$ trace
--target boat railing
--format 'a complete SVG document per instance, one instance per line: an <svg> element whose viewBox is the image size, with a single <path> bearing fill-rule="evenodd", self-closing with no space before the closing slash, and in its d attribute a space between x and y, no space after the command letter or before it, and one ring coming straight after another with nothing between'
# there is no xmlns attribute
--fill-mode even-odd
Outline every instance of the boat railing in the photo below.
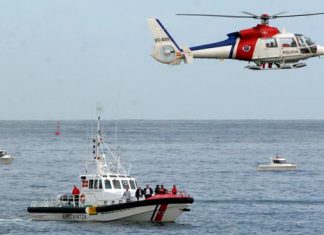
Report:
<svg viewBox="0 0 324 235"><path fill-rule="evenodd" d="M176 195L184 197L189 197L190 195L185 191L178 191Z"/></svg>
<svg viewBox="0 0 324 235"><path fill-rule="evenodd" d="M81 200L73 198L74 197L66 197L62 198L62 196L58 196L57 198L53 198L37 201L32 201L31 203L31 207L79 207L98 206L102 206L115 205L124 203L129 202L124 198L123 198L112 200L100 200L96 202L91 203L86 201L82 202ZM133 196L130 201L135 201L138 200L134 197Z"/></svg>
<svg viewBox="0 0 324 235"><path fill-rule="evenodd" d="M190 195L185 191L177 191L177 193L173 193L170 191L169 191L165 193L158 193L154 195L175 195L179 197L189 197Z"/></svg>

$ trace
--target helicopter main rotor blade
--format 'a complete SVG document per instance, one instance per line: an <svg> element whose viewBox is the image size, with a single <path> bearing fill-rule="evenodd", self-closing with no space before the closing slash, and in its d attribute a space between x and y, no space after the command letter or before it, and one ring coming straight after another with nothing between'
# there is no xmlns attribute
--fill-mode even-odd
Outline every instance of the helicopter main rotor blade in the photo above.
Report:
<svg viewBox="0 0 324 235"><path fill-rule="evenodd" d="M277 16L283 15L284 14L288 12L285 11L283 11L272 15L272 17Z"/></svg>
<svg viewBox="0 0 324 235"><path fill-rule="evenodd" d="M241 13L251 16L253 16L253 18L258 18L259 16L255 14L249 12L243 11Z"/></svg>
<svg viewBox="0 0 324 235"><path fill-rule="evenodd" d="M254 18L258 16L250 16L234 15L223 15L207 14L177 14L175 15L182 16L199 16L214 17L219 17L234 18Z"/></svg>
<svg viewBox="0 0 324 235"><path fill-rule="evenodd" d="M324 12L320 12L322 13L315 13L303 14L287 15L274 15L270 17L274 19L276 18L280 18L293 17L297 17L310 16L319 15L323 15L324 13Z"/></svg>

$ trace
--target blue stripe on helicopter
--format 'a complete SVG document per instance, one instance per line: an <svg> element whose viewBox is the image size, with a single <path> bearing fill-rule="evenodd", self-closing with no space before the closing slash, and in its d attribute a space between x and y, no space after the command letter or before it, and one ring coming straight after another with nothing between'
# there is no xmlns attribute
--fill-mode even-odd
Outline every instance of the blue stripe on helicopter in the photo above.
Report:
<svg viewBox="0 0 324 235"><path fill-rule="evenodd" d="M164 27L161 22L157 19L156 20L157 22L164 31L174 44L180 52L181 51L183 50L181 49L180 48L172 37Z"/></svg>
<svg viewBox="0 0 324 235"><path fill-rule="evenodd" d="M192 51L206 49L214 48L216 47L231 46L231 50L229 56L229 58L232 58L234 49L236 42L237 38L239 37L239 33L238 32L235 32L227 34L228 38L226 40L214 43L202 45L200 46L191 47L190 50Z"/></svg>

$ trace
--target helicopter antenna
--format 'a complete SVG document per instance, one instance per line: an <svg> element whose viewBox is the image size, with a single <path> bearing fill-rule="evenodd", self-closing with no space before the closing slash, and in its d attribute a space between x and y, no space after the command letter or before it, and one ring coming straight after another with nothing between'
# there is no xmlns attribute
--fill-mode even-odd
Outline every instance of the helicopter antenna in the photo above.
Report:
<svg viewBox="0 0 324 235"><path fill-rule="evenodd" d="M284 18L293 17L301 17L308 16L323 15L324 13L324 12L314 13L299 14L289 15L282 15L286 13L285 11L281 12L271 15L265 13L260 15L252 14L254 13L247 12L243 11L245 12L240 12L246 15L229 15L209 14L189 14L185 13L177 14L175 15L184 16L197 16L212 17L216 17L235 18L245 18L260 19L262 25L268 25L270 19Z"/></svg>

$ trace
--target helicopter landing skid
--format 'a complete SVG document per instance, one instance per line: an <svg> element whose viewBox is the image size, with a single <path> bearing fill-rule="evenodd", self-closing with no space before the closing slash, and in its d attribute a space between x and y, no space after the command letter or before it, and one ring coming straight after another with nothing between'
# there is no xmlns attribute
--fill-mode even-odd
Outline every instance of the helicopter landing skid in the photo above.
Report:
<svg viewBox="0 0 324 235"><path fill-rule="evenodd" d="M253 70L270 70L287 69L298 69L306 66L308 64L302 63L296 63L294 64L276 64L273 66L271 65L270 67L268 64L260 65L248 65L243 68L245 68Z"/></svg>
<svg viewBox="0 0 324 235"><path fill-rule="evenodd" d="M244 67L251 70L271 70L288 69L295 69L304 67L308 64L304 63L297 63L293 64L275 64L275 66L269 66L268 64L260 65L250 65Z"/></svg>

